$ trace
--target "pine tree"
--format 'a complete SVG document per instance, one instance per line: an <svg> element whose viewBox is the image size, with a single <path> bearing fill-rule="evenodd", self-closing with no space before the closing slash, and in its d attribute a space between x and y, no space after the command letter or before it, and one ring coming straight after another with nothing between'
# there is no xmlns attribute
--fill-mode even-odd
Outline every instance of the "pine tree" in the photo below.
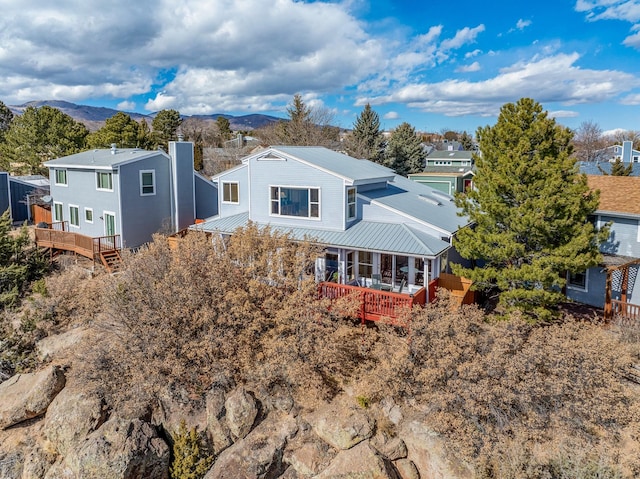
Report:
<svg viewBox="0 0 640 479"><path fill-rule="evenodd" d="M177 138L177 131L182 121L180 114L177 110L170 109L159 111L152 121L152 134L154 145L155 147L160 146L167 150L169 141L175 141Z"/></svg>
<svg viewBox="0 0 640 479"><path fill-rule="evenodd" d="M180 424L178 432L174 435L173 454L173 461L170 468L171 479L201 479L208 471L213 461L213 456L207 454L201 449L199 437L195 428L187 430L184 419Z"/></svg>
<svg viewBox="0 0 640 479"><path fill-rule="evenodd" d="M540 104L531 99L523 98L516 103L503 105L496 125L477 129L477 136L483 156L476 157L475 189L456 197L456 203L476 226L458 231L454 245L463 258L482 261L483 266L473 269L454 264L454 273L473 279L476 289L498 291L500 304L507 309L519 309L539 319L550 318L554 308L564 297L561 291L565 283L566 272L579 272L596 265L600 260L599 245L607 236L606 228L598 233L588 218L598 207L599 195L589 190L585 175L579 174L572 153L570 130L559 125L544 112Z"/></svg>
<svg viewBox="0 0 640 479"><path fill-rule="evenodd" d="M625 166L621 159L617 158L611 166L611 170L610 175L613 176L630 176L633 171L633 165L630 163L629 165ZM601 167L598 164L599 170L603 171Z"/></svg>
<svg viewBox="0 0 640 479"><path fill-rule="evenodd" d="M113 144L120 148L134 148L138 146L140 125L127 114L122 112L118 112L113 116L105 121L105 125L98 130L88 135L86 140L88 148L108 148Z"/></svg>
<svg viewBox="0 0 640 479"><path fill-rule="evenodd" d="M460 142L464 151L471 151L475 148L474 147L473 137L470 135L465 131L461 134L460 138Z"/></svg>
<svg viewBox="0 0 640 479"><path fill-rule="evenodd" d="M8 130L13 119L13 114L9 108L2 102L0 100L0 144L4 141L5 134L7 130Z"/></svg>
<svg viewBox="0 0 640 479"><path fill-rule="evenodd" d="M405 176L412 173L422 172L425 154L420 137L416 135L415 129L409 124L405 122L398 126L392 133L385 151L385 164L394 170L397 174Z"/></svg>
<svg viewBox="0 0 640 479"><path fill-rule="evenodd" d="M358 158L362 158L381 163L383 159L382 154L384 141L380 127L380 120L378 114L373 110L368 102L365 107L356 120L352 131L345 141L345 148L348 154Z"/></svg>

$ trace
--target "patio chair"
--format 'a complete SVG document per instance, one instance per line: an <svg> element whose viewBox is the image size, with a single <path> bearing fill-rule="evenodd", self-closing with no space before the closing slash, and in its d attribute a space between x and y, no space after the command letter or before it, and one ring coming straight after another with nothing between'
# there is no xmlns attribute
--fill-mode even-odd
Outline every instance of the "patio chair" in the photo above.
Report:
<svg viewBox="0 0 640 479"><path fill-rule="evenodd" d="M406 284L406 279L403 279L401 282L401 283L397 292L400 293L402 293L404 288L405 288Z"/></svg>
<svg viewBox="0 0 640 479"><path fill-rule="evenodd" d="M374 289L381 289L382 284L381 283L381 275L379 274L372 274L372 278L371 288Z"/></svg>

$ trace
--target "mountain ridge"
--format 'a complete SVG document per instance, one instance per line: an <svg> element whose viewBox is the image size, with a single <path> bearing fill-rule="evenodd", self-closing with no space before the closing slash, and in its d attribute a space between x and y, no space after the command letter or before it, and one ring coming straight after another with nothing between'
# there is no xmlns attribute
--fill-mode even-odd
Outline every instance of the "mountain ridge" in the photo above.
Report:
<svg viewBox="0 0 640 479"><path fill-rule="evenodd" d="M150 125L157 112L143 114L104 107L76 104L71 102L59 100L34 100L18 105L7 105L14 115L20 116L26 108L48 106L56 108L76 120L86 125L89 130L94 131L102 127L107 119L112 117L119 112L125 113L137 121L146 120ZM268 115L252 114L237 116L220 113L205 115L181 115L182 118L197 118L206 121L216 121L218 117L223 117L229 120L231 130L252 130L284 119Z"/></svg>

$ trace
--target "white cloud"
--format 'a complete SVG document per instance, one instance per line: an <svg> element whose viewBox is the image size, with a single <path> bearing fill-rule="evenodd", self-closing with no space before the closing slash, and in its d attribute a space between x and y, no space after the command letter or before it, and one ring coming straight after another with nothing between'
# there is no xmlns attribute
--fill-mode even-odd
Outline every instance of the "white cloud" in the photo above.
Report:
<svg viewBox="0 0 640 479"><path fill-rule="evenodd" d="M457 72L475 72L480 70L481 68L479 62L476 61L469 65L461 66L456 69Z"/></svg>
<svg viewBox="0 0 640 479"><path fill-rule="evenodd" d="M462 29L457 31L455 36L451 39L444 40L441 44L441 49L444 51L460 48L464 45L473 43L476 39L479 34L485 30L484 24L481 24L476 27L472 28L466 27Z"/></svg>
<svg viewBox="0 0 640 479"><path fill-rule="evenodd" d="M541 57L535 57L528 62L519 62L501 70L499 74L487 80L475 82L453 79L435 83L414 83L384 96L360 99L373 105L399 102L426 112L438 113L450 116L470 115L491 116L497 114L502 103L515 101L522 97L533 96L538 102L558 102L568 105L603 102L609 100L640 85L640 81L635 76L621 71L584 69L575 65L580 56L576 53Z"/></svg>
<svg viewBox="0 0 640 479"><path fill-rule="evenodd" d="M475 50L466 53L464 57L466 59L468 59L477 56L483 52L479 49L475 49Z"/></svg>
<svg viewBox="0 0 640 479"><path fill-rule="evenodd" d="M527 20L519 19L516 25L516 27L518 30L522 30L532 24L531 20Z"/></svg>
<svg viewBox="0 0 640 479"><path fill-rule="evenodd" d="M569 110L557 110L553 111L548 111L548 116L554 118L571 118L578 117L579 113L575 111Z"/></svg>
<svg viewBox="0 0 640 479"><path fill-rule="evenodd" d="M623 45L640 50L640 32L636 31L640 28L640 1L636 0L577 0L575 8L576 11L586 13L586 19L593 22L601 20L618 20L636 24L630 30L638 32L630 35L624 39Z"/></svg>
<svg viewBox="0 0 640 479"><path fill-rule="evenodd" d="M621 101L622 104L627 105L640 105L640 93L635 93L637 94L631 94L624 97Z"/></svg>
<svg viewBox="0 0 640 479"><path fill-rule="evenodd" d="M117 104L117 109L121 111L135 111L136 105L136 103L131 101L123 101Z"/></svg>
<svg viewBox="0 0 640 479"><path fill-rule="evenodd" d="M397 112L393 111L389 111L383 115L383 119L388 120L395 120L399 118L400 118L400 116Z"/></svg>

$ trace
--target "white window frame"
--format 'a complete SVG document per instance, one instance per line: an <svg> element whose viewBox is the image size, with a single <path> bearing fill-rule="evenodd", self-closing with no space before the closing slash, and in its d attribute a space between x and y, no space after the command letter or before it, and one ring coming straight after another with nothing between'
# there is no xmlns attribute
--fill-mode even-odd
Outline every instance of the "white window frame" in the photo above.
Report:
<svg viewBox="0 0 640 479"><path fill-rule="evenodd" d="M62 169L54 168L54 182L56 186L59 186L68 187L68 178L67 169L61 168ZM58 173L64 173L64 182L59 182L58 179Z"/></svg>
<svg viewBox="0 0 640 479"><path fill-rule="evenodd" d="M84 219L85 223L93 224L93 209L91 208L85 207L84 210ZM87 219L87 213L90 212L91 216L91 220Z"/></svg>
<svg viewBox="0 0 640 479"><path fill-rule="evenodd" d="M112 192L113 190L113 173L110 171L96 171L96 189L99 191L107 191ZM108 175L110 179L111 188L104 188L99 186L100 184L99 177L100 179L101 175Z"/></svg>
<svg viewBox="0 0 640 479"><path fill-rule="evenodd" d="M104 223L103 227L103 231L105 236L110 236L107 231L107 216L112 216L114 219L114 230L113 235L117 235L118 228L117 227L117 217L115 212L104 210L102 218Z"/></svg>
<svg viewBox="0 0 640 479"><path fill-rule="evenodd" d="M56 222L60 222L64 221L64 214L63 203L61 202L55 202L54 200L53 207L53 221ZM60 217L58 217L58 210L60 213ZM58 209L59 206L59 211Z"/></svg>
<svg viewBox="0 0 640 479"><path fill-rule="evenodd" d="M354 220L357 216L357 187L348 187L347 190L346 200L347 206L347 220ZM349 198L351 192L353 192L353 201L350 201Z"/></svg>
<svg viewBox="0 0 640 479"><path fill-rule="evenodd" d="M150 169L146 170L139 170L140 190L140 196L154 196L156 193L156 180L155 182L156 177L154 169ZM151 174L152 181L151 185L143 185L143 178L144 174L150 174ZM143 188L151 186L153 191L145 193Z"/></svg>
<svg viewBox="0 0 640 479"><path fill-rule="evenodd" d="M221 181L222 189L222 203L227 204L240 204L239 189L239 181ZM235 185L236 189L237 201L233 201L233 193L232 189L229 190L229 199L225 199L226 195L226 187L227 185L231 188Z"/></svg>
<svg viewBox="0 0 640 479"><path fill-rule="evenodd" d="M269 193L269 215L272 216L289 218L308 219L316 221L321 220L321 188L314 186L301 186L279 185L269 185L268 195ZM281 207L281 189L286 189L307 190L308 194L309 209L308 210L308 216L302 216L282 214ZM316 201L311 201L311 191L316 189L318 200ZM311 216L312 205L316 205L318 214L315 216ZM278 188L278 198L274 199L272 198L273 188ZM273 213L273 206L275 201L277 201L278 207L278 213Z"/></svg>
<svg viewBox="0 0 640 479"><path fill-rule="evenodd" d="M571 273L567 273L567 288L570 289L578 291L588 292L589 276L589 269L584 270L584 276L585 280L584 283L584 287L577 284L572 284L571 281Z"/></svg>
<svg viewBox="0 0 640 479"><path fill-rule="evenodd" d="M79 206L77 205L69 204L69 225L72 227L76 228L80 228ZM75 217L76 223L73 222L74 217L73 210L75 210Z"/></svg>

